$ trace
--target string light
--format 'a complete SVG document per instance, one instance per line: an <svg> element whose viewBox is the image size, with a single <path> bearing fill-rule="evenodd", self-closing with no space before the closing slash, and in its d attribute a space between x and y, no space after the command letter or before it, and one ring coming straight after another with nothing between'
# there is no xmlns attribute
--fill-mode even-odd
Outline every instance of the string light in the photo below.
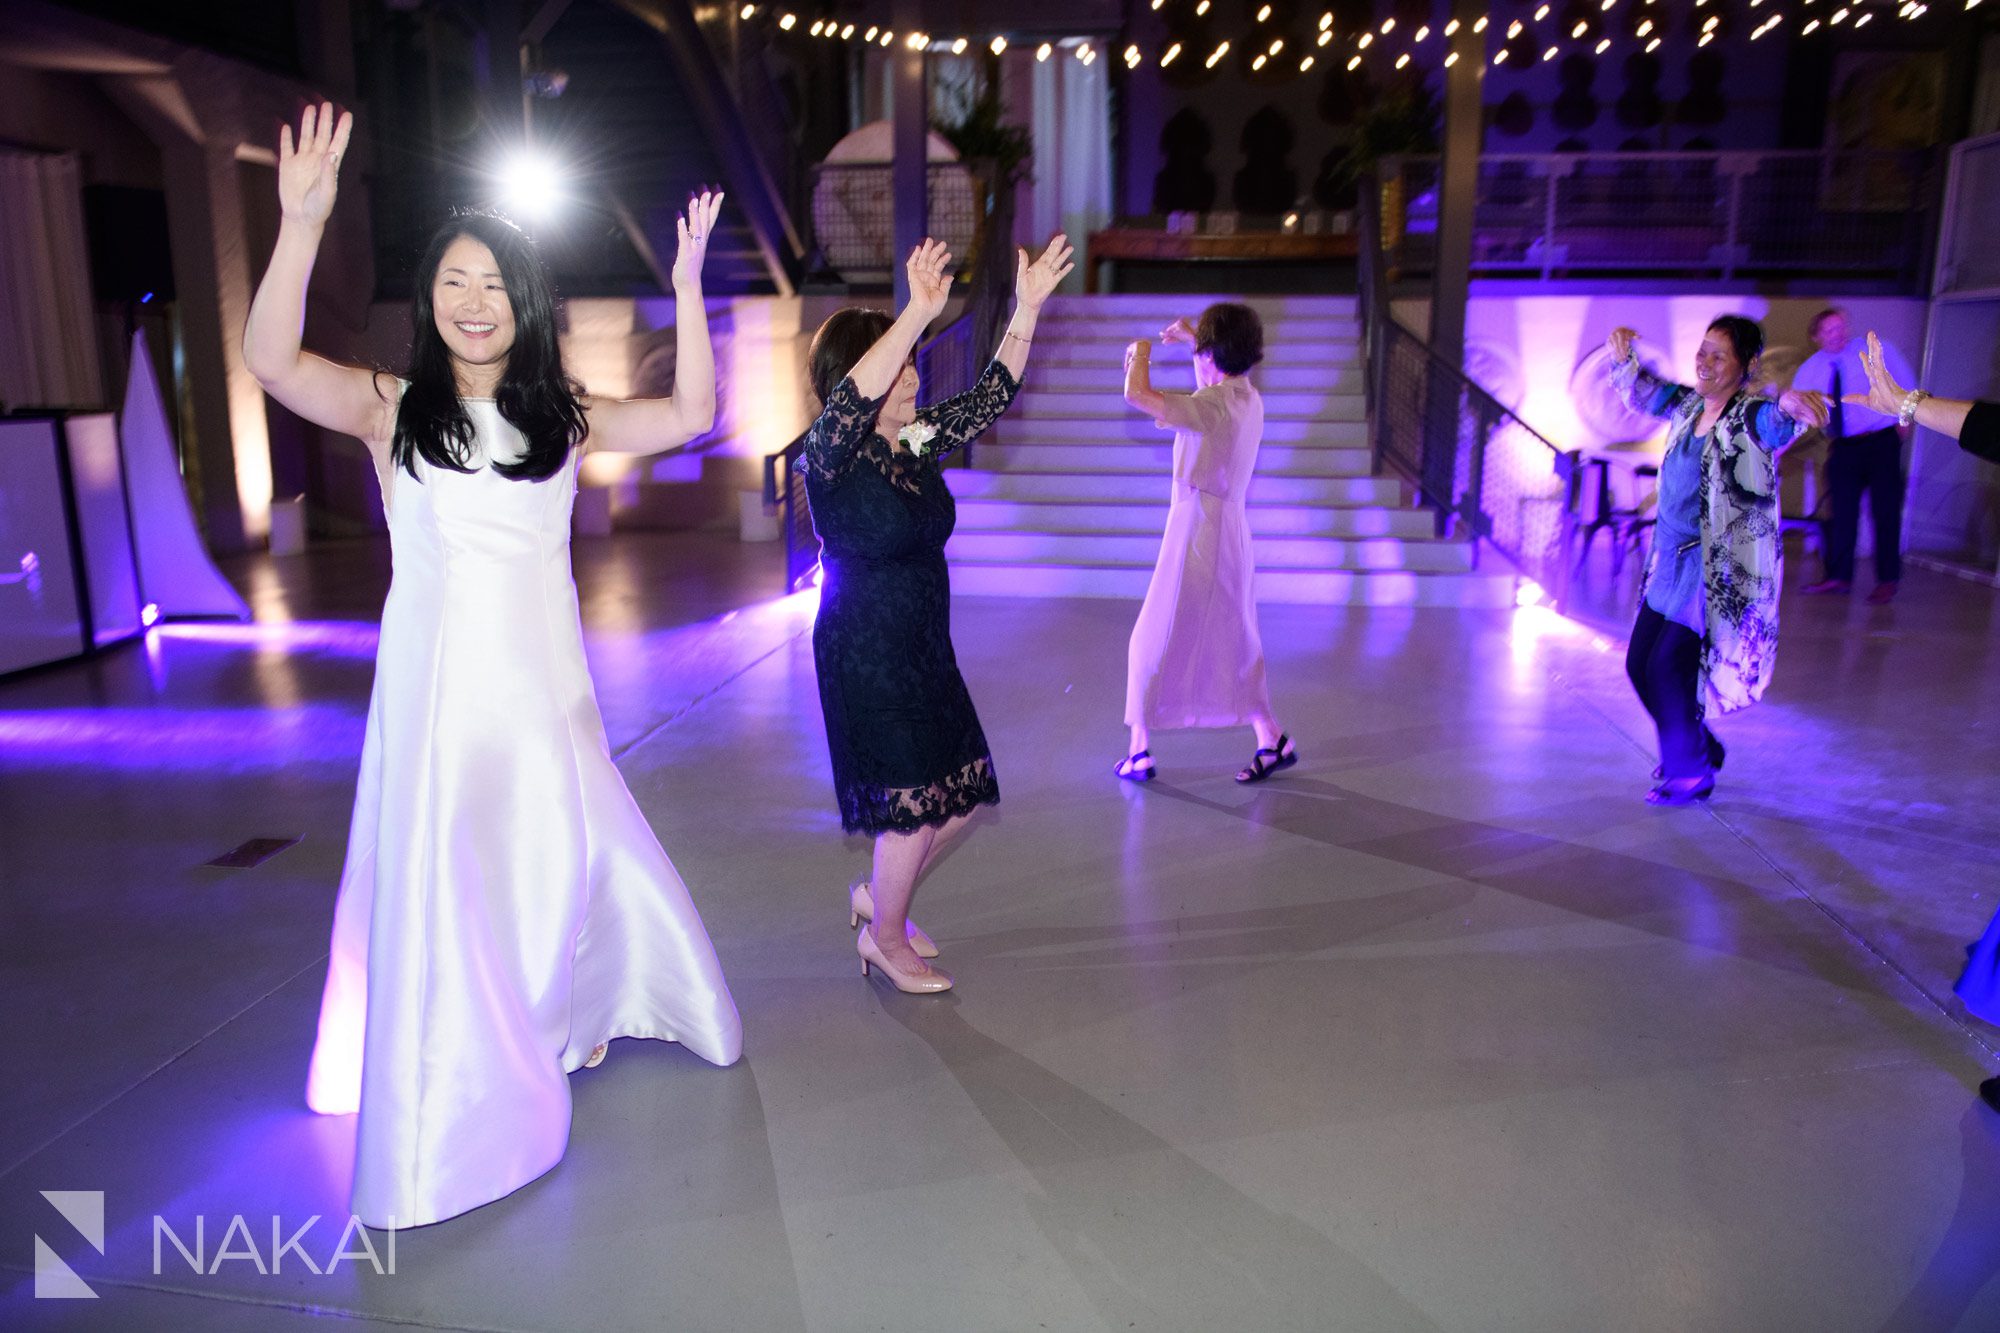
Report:
<svg viewBox="0 0 2000 1333"><path fill-rule="evenodd" d="M1200 0L1195 9L1196 16L1205 16L1208 12L1210 8L1210 0Z"/></svg>
<svg viewBox="0 0 2000 1333"><path fill-rule="evenodd" d="M1443 30L1443 35L1447 37L1455 36L1460 29L1461 25L1460 21L1454 18L1447 23Z"/></svg>
<svg viewBox="0 0 2000 1333"><path fill-rule="evenodd" d="M1049 58L1053 51L1053 45L1048 42L1044 42L1037 50L1036 55L1037 62L1044 62Z"/></svg>
<svg viewBox="0 0 2000 1333"><path fill-rule="evenodd" d="M1302 73L1309 71L1313 66L1315 62L1315 58L1311 53L1302 58L1298 69Z"/></svg>
<svg viewBox="0 0 2000 1333"><path fill-rule="evenodd" d="M1552 45L1547 48L1542 57L1543 62L1547 62L1553 59L1559 52L1559 47Z"/></svg>
<svg viewBox="0 0 2000 1333"><path fill-rule="evenodd" d="M779 26L782 30L789 31L795 27L797 22L796 16L790 13L786 13L779 19Z"/></svg>
<svg viewBox="0 0 2000 1333"><path fill-rule="evenodd" d="M1252 65L1253 71L1261 71L1267 62L1267 56L1261 53L1254 58Z"/></svg>
<svg viewBox="0 0 2000 1333"><path fill-rule="evenodd" d="M846 40L851 39L854 33L856 25L852 23L848 23L842 29L840 34L841 40Z"/></svg>
<svg viewBox="0 0 2000 1333"><path fill-rule="evenodd" d="M1511 40L1519 37L1524 29L1524 25L1517 20L1510 23L1506 36Z"/></svg>
<svg viewBox="0 0 2000 1333"><path fill-rule="evenodd" d="M746 21L754 17L757 7L753 4L745 4L740 11L740 18Z"/></svg>
<svg viewBox="0 0 2000 1333"><path fill-rule="evenodd" d="M1652 20L1648 19L1641 22L1636 31L1636 35L1640 37L1644 37L1648 35L1653 31L1654 25Z"/></svg>
<svg viewBox="0 0 2000 1333"><path fill-rule="evenodd" d="M1445 68L1450 68L1458 62L1460 54L1456 51L1451 51L1447 55L1443 63Z"/></svg>
<svg viewBox="0 0 2000 1333"><path fill-rule="evenodd" d="M1475 23L1473 31L1477 34L1483 34L1487 29L1489 25L1489 19L1485 16L1481 16Z"/></svg>
<svg viewBox="0 0 2000 1333"><path fill-rule="evenodd" d="M1399 56L1395 64L1395 68L1402 69L1406 67L1409 63L1411 58L1409 53L1405 52Z"/></svg>
<svg viewBox="0 0 2000 1333"><path fill-rule="evenodd" d="M1329 31L1322 31L1319 36L1316 44L1323 47L1330 43L1333 38L1333 33Z"/></svg>
<svg viewBox="0 0 2000 1333"><path fill-rule="evenodd" d="M1873 19L1873 12L1865 12L1856 20L1855 29L1857 30L1866 25Z"/></svg>
<svg viewBox="0 0 2000 1333"><path fill-rule="evenodd" d="M1540 6L1533 15L1536 22L1540 22L1546 19L1551 10L1551 6L1545 3Z"/></svg>
<svg viewBox="0 0 2000 1333"><path fill-rule="evenodd" d="M1392 17L1384 20L1380 28L1380 32L1385 36L1393 32L1397 21Z"/></svg>
<svg viewBox="0 0 2000 1333"><path fill-rule="evenodd" d="M886 49L891 46L894 36L893 30L885 30L881 34L879 40L879 45Z"/></svg>
<svg viewBox="0 0 2000 1333"><path fill-rule="evenodd" d="M1272 56L1276 56L1282 52L1284 45L1284 40L1281 38L1273 41L1267 49L1267 53Z"/></svg>
<svg viewBox="0 0 2000 1333"><path fill-rule="evenodd" d="M963 55L968 46L968 39L964 37L960 37L953 42L951 48L954 55Z"/></svg>
<svg viewBox="0 0 2000 1333"><path fill-rule="evenodd" d="M1346 65L1347 70L1351 72L1357 69L1362 63L1362 57L1357 54L1349 59Z"/></svg>
<svg viewBox="0 0 2000 1333"><path fill-rule="evenodd" d="M1230 43L1225 40L1215 49L1207 59L1205 63L1206 68L1213 69L1225 56L1230 48Z"/></svg>
<svg viewBox="0 0 2000 1333"><path fill-rule="evenodd" d="M1003 54L1007 48L1008 44L1006 38L1001 35L996 35L989 45L989 50L996 56Z"/></svg>
<svg viewBox="0 0 2000 1333"><path fill-rule="evenodd" d="M824 25L824 21L815 21L810 30L810 34L816 37L821 35Z"/></svg>
<svg viewBox="0 0 2000 1333"><path fill-rule="evenodd" d="M1334 21L1334 16L1330 11L1322 14L1317 27L1323 32L1332 28Z"/></svg>
<svg viewBox="0 0 2000 1333"><path fill-rule="evenodd" d="M1374 37L1372 33L1364 33L1358 40L1358 48L1364 50L1373 43Z"/></svg>
<svg viewBox="0 0 2000 1333"><path fill-rule="evenodd" d="M878 25L872 25L865 31L863 39L865 42L872 43L875 41L880 30Z"/></svg>
<svg viewBox="0 0 2000 1333"><path fill-rule="evenodd" d="M1574 26L1572 30L1572 39L1579 39L1583 37L1588 29L1588 23L1584 21L1578 21Z"/></svg>
<svg viewBox="0 0 2000 1333"><path fill-rule="evenodd" d="M1264 4L1258 11L1256 17L1256 21L1260 23L1268 21L1272 12L1272 6L1268 4Z"/></svg>
<svg viewBox="0 0 2000 1333"><path fill-rule="evenodd" d="M1698 47L1704 47L1711 43L1714 39L1714 34L1711 32L1704 32L1697 43Z"/></svg>
<svg viewBox="0 0 2000 1333"><path fill-rule="evenodd" d="M1654 37L1645 48L1646 53L1650 54L1658 49L1662 43L1662 39L1658 37Z"/></svg>
<svg viewBox="0 0 2000 1333"><path fill-rule="evenodd" d="M1143 58L1137 45L1128 45L1125 52L1125 60L1129 68L1136 68Z"/></svg>
<svg viewBox="0 0 2000 1333"><path fill-rule="evenodd" d="M1163 68L1173 62L1182 52L1183 48L1181 43L1175 42L1163 53L1160 64Z"/></svg>
<svg viewBox="0 0 2000 1333"><path fill-rule="evenodd" d="M1601 55L1605 53L1610 47L1612 43L1608 37L1600 40L1594 49L1596 54Z"/></svg>
<svg viewBox="0 0 2000 1333"><path fill-rule="evenodd" d="M1492 62L1496 65L1502 64L1506 61L1508 54L1508 49L1503 46L1496 53Z"/></svg>
<svg viewBox="0 0 2000 1333"><path fill-rule="evenodd" d="M1808 22L1801 31L1803 35L1809 35L1821 26L1819 20L1815 19Z"/></svg>

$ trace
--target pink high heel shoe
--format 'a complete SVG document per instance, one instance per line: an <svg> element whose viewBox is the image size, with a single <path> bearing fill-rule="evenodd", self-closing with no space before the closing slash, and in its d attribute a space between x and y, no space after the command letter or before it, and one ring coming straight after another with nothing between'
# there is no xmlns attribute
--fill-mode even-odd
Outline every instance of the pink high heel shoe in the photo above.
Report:
<svg viewBox="0 0 2000 1333"><path fill-rule="evenodd" d="M869 883L863 881L850 887L850 929L856 928L863 922L873 923L874 909ZM932 959L939 957L941 952L931 938L913 922L906 921L906 937L919 958Z"/></svg>
<svg viewBox="0 0 2000 1333"><path fill-rule="evenodd" d="M911 994L940 993L952 989L954 983L949 975L936 967L925 964L923 972L908 972L893 966L882 953L874 936L872 924L857 933L857 952L861 958L863 978L870 976L871 968L881 970L899 991Z"/></svg>

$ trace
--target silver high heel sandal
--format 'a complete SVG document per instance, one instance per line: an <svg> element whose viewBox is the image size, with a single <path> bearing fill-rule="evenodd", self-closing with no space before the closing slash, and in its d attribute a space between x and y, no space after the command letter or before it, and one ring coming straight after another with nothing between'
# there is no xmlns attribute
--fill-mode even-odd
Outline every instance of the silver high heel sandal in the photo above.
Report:
<svg viewBox="0 0 2000 1333"><path fill-rule="evenodd" d="M874 907L869 883L864 881L850 887L850 928L854 929L864 922L872 923L874 919ZM940 957L940 951L932 939L915 923L906 920L906 937L919 958L932 959Z"/></svg>
<svg viewBox="0 0 2000 1333"><path fill-rule="evenodd" d="M939 968L927 965L922 973L906 972L892 965L881 952L872 924L859 930L857 937L857 952L861 958L863 978L869 977L872 968L881 970L899 991L911 994L939 993L953 989L953 979Z"/></svg>

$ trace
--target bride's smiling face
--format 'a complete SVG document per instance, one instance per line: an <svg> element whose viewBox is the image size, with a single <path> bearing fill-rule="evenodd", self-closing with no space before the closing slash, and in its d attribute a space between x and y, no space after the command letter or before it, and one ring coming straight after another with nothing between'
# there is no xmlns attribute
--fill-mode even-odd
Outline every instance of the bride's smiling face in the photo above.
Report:
<svg viewBox="0 0 2000 1333"><path fill-rule="evenodd" d="M460 235L446 248L432 281L433 319L439 334L454 358L479 366L505 362L515 340L515 323L511 304L497 260L488 246L469 235Z"/></svg>

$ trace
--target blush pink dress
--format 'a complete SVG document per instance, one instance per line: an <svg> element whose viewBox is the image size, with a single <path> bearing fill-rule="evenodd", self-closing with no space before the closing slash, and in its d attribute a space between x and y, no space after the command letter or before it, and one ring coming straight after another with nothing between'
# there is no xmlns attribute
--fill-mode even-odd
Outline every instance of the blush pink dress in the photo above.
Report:
<svg viewBox="0 0 2000 1333"><path fill-rule="evenodd" d="M1125 723L1150 729L1247 725L1271 712L1254 596L1255 565L1245 503L1262 435L1264 412L1261 395L1245 378L1233 376L1178 401L1188 425L1176 430L1169 511L1159 556L1129 644Z"/></svg>

